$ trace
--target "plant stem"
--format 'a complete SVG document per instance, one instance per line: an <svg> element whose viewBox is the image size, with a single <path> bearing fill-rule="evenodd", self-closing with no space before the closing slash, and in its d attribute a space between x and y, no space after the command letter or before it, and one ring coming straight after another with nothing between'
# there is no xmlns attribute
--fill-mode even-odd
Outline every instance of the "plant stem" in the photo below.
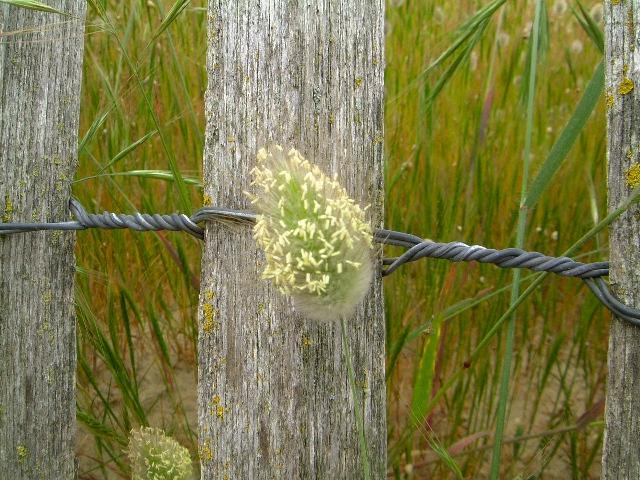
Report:
<svg viewBox="0 0 640 480"><path fill-rule="evenodd" d="M537 0L534 20L531 33L531 49L529 69L529 79L527 95L526 125L520 209L518 217L516 240L516 248L523 248L528 210L525 204L527 195L527 188L531 153L536 78L541 15L543 6L543 0ZM490 476L491 480L497 480L500 472L501 449L506 418L506 410L509 393L509 382L513 353L513 347L515 332L515 311L509 318L499 391L499 398L496 416L496 422L495 441L493 449ZM521 271L516 268L513 277L510 305L514 306L520 296L520 287Z"/></svg>

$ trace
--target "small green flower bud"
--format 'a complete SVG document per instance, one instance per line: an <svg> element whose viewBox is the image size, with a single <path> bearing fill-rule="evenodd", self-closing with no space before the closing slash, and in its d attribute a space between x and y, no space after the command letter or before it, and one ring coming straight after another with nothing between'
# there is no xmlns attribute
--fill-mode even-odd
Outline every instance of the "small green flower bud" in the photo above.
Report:
<svg viewBox="0 0 640 480"><path fill-rule="evenodd" d="M130 434L128 452L132 473L132 480L185 480L192 477L192 465L188 450L172 438L165 435L161 429L142 427L138 430L132 430Z"/></svg>

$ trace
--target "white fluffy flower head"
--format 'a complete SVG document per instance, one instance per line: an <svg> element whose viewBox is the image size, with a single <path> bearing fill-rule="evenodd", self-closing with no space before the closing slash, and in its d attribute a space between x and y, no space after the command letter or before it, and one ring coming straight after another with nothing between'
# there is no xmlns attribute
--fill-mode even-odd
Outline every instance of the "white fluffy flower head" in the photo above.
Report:
<svg viewBox="0 0 640 480"><path fill-rule="evenodd" d="M265 252L266 264L262 277L270 280L284 293L292 296L297 309L307 317L316 320L335 320L341 317L349 317L368 290L373 273L372 260L372 233L363 211L349 196L339 183L329 178L316 166L305 160L297 150L292 149L287 152L278 144L268 149L260 149L257 155L257 166L251 170L256 194L247 193L260 212L254 229L254 238Z"/></svg>

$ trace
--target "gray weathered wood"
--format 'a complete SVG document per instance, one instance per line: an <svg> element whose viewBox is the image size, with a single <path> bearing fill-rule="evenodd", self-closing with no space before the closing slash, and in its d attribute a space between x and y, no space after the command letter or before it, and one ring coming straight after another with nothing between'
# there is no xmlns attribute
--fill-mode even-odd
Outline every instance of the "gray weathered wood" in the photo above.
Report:
<svg viewBox="0 0 640 480"><path fill-rule="evenodd" d="M0 479L66 479L74 476L76 342L73 293L75 266L73 233L42 232L0 237ZM70 186L77 164L77 141L85 8L84 0L59 0L46 3L72 14L70 18L15 8L0 2L0 215L3 221L60 221L67 217Z"/></svg>
<svg viewBox="0 0 640 480"><path fill-rule="evenodd" d="M608 208L614 209L631 191L631 185L627 178L628 169L640 162L640 78L639 35L637 29L640 24L640 6L634 1L606 2L605 7L606 53L606 80L608 111ZM640 353L640 329L614 318L610 328L608 370L602 476L607 479L640 479ZM640 207L636 204L615 222L610 228L610 256L611 266L610 279L615 293L627 305L640 307Z"/></svg>
<svg viewBox="0 0 640 480"><path fill-rule="evenodd" d="M209 1L209 32L206 148L204 159L205 191L215 205L246 209L250 207L242 191L249 189L250 174L258 147L273 142L296 148L331 175L335 173L352 196L363 204L371 203L374 226L381 225L383 189L383 0L323 0L311 2L276 0ZM262 256L258 253L249 228L209 225L202 265L199 349L199 429L203 478L261 479L265 478L358 478L362 476L352 402L341 347L339 325L314 323L294 315L290 302L260 279ZM358 382L365 387L364 413L373 478L384 478L386 469L385 366L383 302L379 275L364 303L350 322L350 337Z"/></svg>

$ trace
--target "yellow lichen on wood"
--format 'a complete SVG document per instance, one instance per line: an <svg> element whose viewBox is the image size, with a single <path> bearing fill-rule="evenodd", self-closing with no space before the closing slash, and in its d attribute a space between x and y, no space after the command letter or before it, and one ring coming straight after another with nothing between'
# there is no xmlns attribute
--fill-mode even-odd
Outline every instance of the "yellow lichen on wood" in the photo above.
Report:
<svg viewBox="0 0 640 480"><path fill-rule="evenodd" d="M204 319L202 328L205 333L209 333L219 326L219 322L216 320L217 310L211 303L205 303L203 306L203 315Z"/></svg>
<svg viewBox="0 0 640 480"><path fill-rule="evenodd" d="M640 163L636 162L627 169L625 173L626 183L629 188L634 189L640 186Z"/></svg>
<svg viewBox="0 0 640 480"><path fill-rule="evenodd" d="M626 63L623 67L623 71L622 73L623 77L622 81L618 84L618 93L621 95L625 95L631 92L634 88L634 82L627 75L629 67Z"/></svg>
<svg viewBox="0 0 640 480"><path fill-rule="evenodd" d="M200 444L198 451L199 450L198 454L201 462L207 462L212 460L213 459L213 455L212 450L210 446L210 442L208 440Z"/></svg>
<svg viewBox="0 0 640 480"><path fill-rule="evenodd" d="M215 394L212 398L211 403L211 415L215 415L217 418L222 419L224 418L225 408L221 403L221 399L219 395Z"/></svg>
<svg viewBox="0 0 640 480"><path fill-rule="evenodd" d="M216 412L216 417L222 419L224 418L224 414L225 410L224 406L220 405L218 405L217 404L215 414Z"/></svg>
<svg viewBox="0 0 640 480"><path fill-rule="evenodd" d="M634 82L629 78L625 76L622 80L618 86L618 93L621 95L625 95L631 92L634 88Z"/></svg>
<svg viewBox="0 0 640 480"><path fill-rule="evenodd" d="M606 108L609 109L613 108L615 99L613 94L612 94L610 90L608 90L606 94L605 101Z"/></svg>

